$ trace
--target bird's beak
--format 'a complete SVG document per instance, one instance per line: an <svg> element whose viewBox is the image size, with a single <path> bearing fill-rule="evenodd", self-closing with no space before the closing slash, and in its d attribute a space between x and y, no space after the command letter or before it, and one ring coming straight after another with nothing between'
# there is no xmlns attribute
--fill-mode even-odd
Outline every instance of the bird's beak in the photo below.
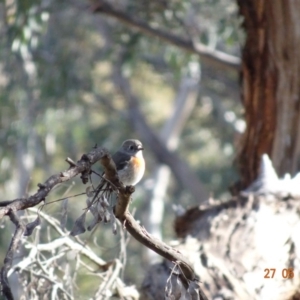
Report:
<svg viewBox="0 0 300 300"><path fill-rule="evenodd" d="M144 148L143 147L139 147L138 150L144 150Z"/></svg>

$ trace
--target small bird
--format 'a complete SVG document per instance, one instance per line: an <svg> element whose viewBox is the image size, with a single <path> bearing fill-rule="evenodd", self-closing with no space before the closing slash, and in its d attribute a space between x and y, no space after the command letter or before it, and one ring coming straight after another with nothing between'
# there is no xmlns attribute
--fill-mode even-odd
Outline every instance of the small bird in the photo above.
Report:
<svg viewBox="0 0 300 300"><path fill-rule="evenodd" d="M120 180L125 186L132 185L136 185L142 178L144 174L145 170L145 161L143 155L142 150L144 150L142 143L138 140L134 139L128 139L123 142L121 148L111 157L115 163L118 174Z"/></svg>

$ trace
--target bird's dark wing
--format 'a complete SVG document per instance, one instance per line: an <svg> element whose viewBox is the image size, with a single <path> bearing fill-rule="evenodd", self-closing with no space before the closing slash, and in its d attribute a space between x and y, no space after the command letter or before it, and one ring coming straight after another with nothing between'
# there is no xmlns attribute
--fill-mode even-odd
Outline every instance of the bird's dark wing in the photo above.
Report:
<svg viewBox="0 0 300 300"><path fill-rule="evenodd" d="M118 171L125 168L128 165L131 158L131 156L125 153L116 152L112 157L112 158L116 165Z"/></svg>

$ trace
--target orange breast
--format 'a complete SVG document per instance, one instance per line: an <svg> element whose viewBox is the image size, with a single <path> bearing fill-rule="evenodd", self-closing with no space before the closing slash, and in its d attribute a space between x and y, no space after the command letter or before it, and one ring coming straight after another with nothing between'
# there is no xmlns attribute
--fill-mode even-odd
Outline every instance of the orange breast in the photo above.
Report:
<svg viewBox="0 0 300 300"><path fill-rule="evenodd" d="M132 161L134 168L141 169L142 171L145 167L145 164L144 159L137 157L132 157Z"/></svg>

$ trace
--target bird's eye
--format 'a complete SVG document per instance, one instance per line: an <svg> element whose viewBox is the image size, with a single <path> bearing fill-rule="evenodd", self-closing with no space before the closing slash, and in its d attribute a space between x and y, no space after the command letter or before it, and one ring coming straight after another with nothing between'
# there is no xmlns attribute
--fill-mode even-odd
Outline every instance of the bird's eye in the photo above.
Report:
<svg viewBox="0 0 300 300"><path fill-rule="evenodd" d="M132 144L129 149L132 150L134 150L134 146Z"/></svg>

